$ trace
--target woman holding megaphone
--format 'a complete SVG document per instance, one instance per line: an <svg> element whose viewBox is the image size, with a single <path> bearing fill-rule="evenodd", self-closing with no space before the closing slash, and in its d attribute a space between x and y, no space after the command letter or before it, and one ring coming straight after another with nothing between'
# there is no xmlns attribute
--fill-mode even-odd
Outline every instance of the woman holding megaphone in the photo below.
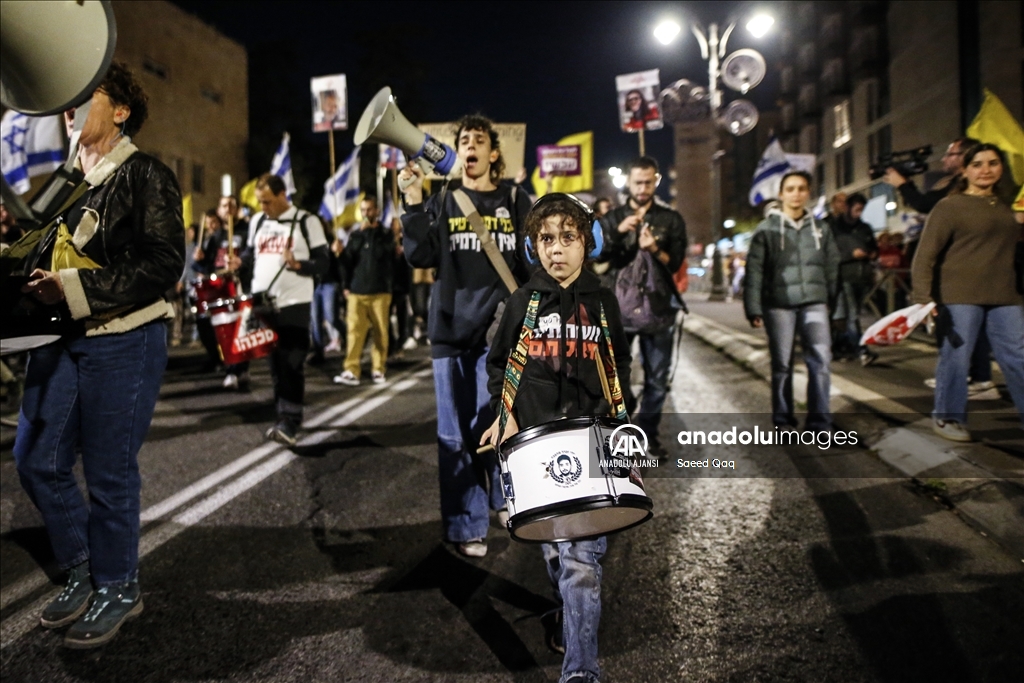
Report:
<svg viewBox="0 0 1024 683"><path fill-rule="evenodd" d="M42 514L58 565L69 574L63 591L42 611L41 626L53 629L70 626L63 643L70 648L93 648L112 640L125 621L140 615L143 605L138 580L141 482L137 457L153 415L167 359L165 320L173 317L173 309L162 297L180 278L184 265L185 236L180 190L172 172L159 161L139 151L131 140L147 117L147 96L127 66L114 62L91 97L89 113L81 133L77 160L85 179L28 253L31 273L22 291L44 305L59 308L73 323L61 339L30 351L14 454L22 484ZM80 452L90 501L84 500L72 471ZM74 117L66 112L69 129Z"/></svg>

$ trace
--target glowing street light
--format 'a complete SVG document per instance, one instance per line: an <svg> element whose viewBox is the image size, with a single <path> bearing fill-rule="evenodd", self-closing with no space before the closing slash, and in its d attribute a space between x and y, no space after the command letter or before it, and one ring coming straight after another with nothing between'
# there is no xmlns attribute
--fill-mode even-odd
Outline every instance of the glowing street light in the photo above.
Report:
<svg viewBox="0 0 1024 683"><path fill-rule="evenodd" d="M893 201L892 201L885 203L885 209L889 211L895 211L898 207L897 203Z"/></svg>
<svg viewBox="0 0 1024 683"><path fill-rule="evenodd" d="M665 20L658 24L654 31L654 35L657 40L664 45L670 44L682 30L679 24L671 20Z"/></svg>
<svg viewBox="0 0 1024 683"><path fill-rule="evenodd" d="M730 218L731 219L726 219L723 224L724 228L728 229L732 229L736 226L736 222L735 220Z"/></svg>
<svg viewBox="0 0 1024 683"><path fill-rule="evenodd" d="M774 18L766 14L758 14L753 17L746 25L747 30L756 38L761 38L770 30L774 23Z"/></svg>
<svg viewBox="0 0 1024 683"><path fill-rule="evenodd" d="M613 186L617 189L621 189L625 187L627 181L627 177L622 174L612 177L612 182Z"/></svg>

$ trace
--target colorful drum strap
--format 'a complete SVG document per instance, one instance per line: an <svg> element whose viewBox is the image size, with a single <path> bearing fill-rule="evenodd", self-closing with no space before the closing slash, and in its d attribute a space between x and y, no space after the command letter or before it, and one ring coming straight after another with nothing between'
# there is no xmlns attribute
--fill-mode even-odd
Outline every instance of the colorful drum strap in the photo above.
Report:
<svg viewBox="0 0 1024 683"><path fill-rule="evenodd" d="M538 291L533 293L530 300L516 347L510 353L506 367L499 418L499 426L498 443L500 443L521 381L523 370L528 359L528 348L536 322L541 293ZM600 308L600 318L603 335L608 351L607 355L599 353L596 362L604 365L605 374L610 378L610 387L612 411L617 419L624 420L628 419L621 387L615 366L613 348L603 303Z"/></svg>

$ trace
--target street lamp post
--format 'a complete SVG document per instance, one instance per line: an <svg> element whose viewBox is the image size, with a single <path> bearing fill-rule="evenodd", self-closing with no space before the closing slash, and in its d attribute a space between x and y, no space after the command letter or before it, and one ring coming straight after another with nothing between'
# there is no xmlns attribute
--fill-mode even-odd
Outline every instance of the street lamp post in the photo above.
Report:
<svg viewBox="0 0 1024 683"><path fill-rule="evenodd" d="M707 97L711 118L716 124L725 126L735 135L741 135L753 128L757 120L756 108L742 99L729 105L723 118L722 110L723 92L718 83L723 76L720 60L725 57L728 40L737 24L733 20L719 37L719 24L711 22L706 35L697 22L690 22L690 28L700 47L702 58L708 62L708 85ZM721 197L722 184L721 173L721 159L726 153L721 147L716 128L715 137L715 149L711 161L712 197L711 205L712 237L714 245L712 260L712 288L709 301L725 301L728 293L718 246L722 236L723 215ZM741 50L726 59L730 73L725 84L745 94L751 88L757 85L764 76L764 61L760 54L752 50ZM666 20L654 30L655 37L664 44L669 44L681 32L677 23ZM746 26L755 37L763 37L774 21L768 15L757 15ZM740 107L733 106L742 103Z"/></svg>

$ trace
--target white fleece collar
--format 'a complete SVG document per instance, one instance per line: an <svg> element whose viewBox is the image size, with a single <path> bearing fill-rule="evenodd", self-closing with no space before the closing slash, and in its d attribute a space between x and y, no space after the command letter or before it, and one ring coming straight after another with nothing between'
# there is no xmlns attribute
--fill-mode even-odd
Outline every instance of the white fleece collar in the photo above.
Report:
<svg viewBox="0 0 1024 683"><path fill-rule="evenodd" d="M124 136L116 146L98 162L94 168L85 175L85 182L92 187L97 187L104 184L123 163L138 150L129 137Z"/></svg>

